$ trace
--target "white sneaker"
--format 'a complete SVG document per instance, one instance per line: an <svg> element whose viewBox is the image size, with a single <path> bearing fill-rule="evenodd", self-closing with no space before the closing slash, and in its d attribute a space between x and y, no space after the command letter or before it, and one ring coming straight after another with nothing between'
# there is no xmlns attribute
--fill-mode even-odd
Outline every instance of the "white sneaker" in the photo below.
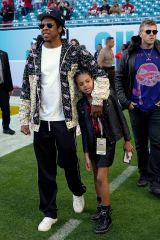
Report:
<svg viewBox="0 0 160 240"><path fill-rule="evenodd" d="M57 218L55 219L49 217L45 217L40 223L38 227L38 231L47 231L51 229L52 224L55 224L56 223L58 219Z"/></svg>
<svg viewBox="0 0 160 240"><path fill-rule="evenodd" d="M81 196L77 196L73 195L73 208L76 213L81 213L84 209L85 201L84 200L84 196L83 195Z"/></svg>

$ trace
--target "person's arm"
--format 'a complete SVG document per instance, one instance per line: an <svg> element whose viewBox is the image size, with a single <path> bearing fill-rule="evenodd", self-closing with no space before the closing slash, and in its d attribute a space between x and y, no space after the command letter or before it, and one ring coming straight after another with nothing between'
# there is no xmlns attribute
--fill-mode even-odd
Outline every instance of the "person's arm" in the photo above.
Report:
<svg viewBox="0 0 160 240"><path fill-rule="evenodd" d="M118 99L122 107L128 109L129 103L130 105L130 100L127 99L124 89L125 81L127 81L128 75L127 77L128 68L127 59L128 57L127 50L123 52L121 60L117 68L117 70L115 76L115 86Z"/></svg>
<svg viewBox="0 0 160 240"><path fill-rule="evenodd" d="M82 142L84 155L85 165L86 170L89 171L91 170L91 161L89 155L89 149L88 144L87 131L85 121L84 115L82 113L83 110L80 101L77 104L78 119L80 127L82 138Z"/></svg>
<svg viewBox="0 0 160 240"><path fill-rule="evenodd" d="M130 5L132 6L131 8L131 12L132 14L135 10L134 5Z"/></svg>
<svg viewBox="0 0 160 240"><path fill-rule="evenodd" d="M88 152L88 144L87 135L87 131L85 123L85 119L82 113L81 107L82 108L80 101L79 103L78 101L77 106L78 120L80 127L82 138L82 142L84 154L86 152Z"/></svg>
<svg viewBox="0 0 160 240"><path fill-rule="evenodd" d="M110 99L116 111L117 117L120 124L123 135L124 140L126 141L130 141L131 139L130 131L125 117L119 103L116 95L115 92L112 91L110 95Z"/></svg>
<svg viewBox="0 0 160 240"><path fill-rule="evenodd" d="M104 55L104 51L102 48L99 54L97 59L98 65L102 68L103 67Z"/></svg>
<svg viewBox="0 0 160 240"><path fill-rule="evenodd" d="M28 69L29 64L31 64L31 57L29 56L27 60L27 63L25 67L23 77L23 81L21 93L20 97L21 101L20 106L19 115L21 127L21 133L22 131L25 135L30 134L29 124L30 118L31 105L30 94L29 74Z"/></svg>
<svg viewBox="0 0 160 240"><path fill-rule="evenodd" d="M90 171L91 169L91 161L89 155L89 153L87 152L84 153L85 163L85 167L87 171Z"/></svg>

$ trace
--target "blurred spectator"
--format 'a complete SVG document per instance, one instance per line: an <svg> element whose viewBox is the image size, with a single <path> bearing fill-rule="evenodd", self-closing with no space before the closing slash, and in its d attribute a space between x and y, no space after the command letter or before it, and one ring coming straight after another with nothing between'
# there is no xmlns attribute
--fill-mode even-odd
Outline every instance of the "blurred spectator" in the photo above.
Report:
<svg viewBox="0 0 160 240"><path fill-rule="evenodd" d="M108 74L108 79L109 77L110 84L113 89L115 89L115 79L114 81L115 75L115 63L114 54L112 48L113 48L115 43L114 42L114 38L112 37L108 37L106 40L106 45L105 47L101 49L100 53L99 53L97 61L99 66L104 69L107 74Z"/></svg>
<svg viewBox="0 0 160 240"><path fill-rule="evenodd" d="M65 20L70 20L71 15L72 11L72 9L68 1L61 0L58 4L58 7L64 16L65 16Z"/></svg>
<svg viewBox="0 0 160 240"><path fill-rule="evenodd" d="M25 16L29 13L31 12L32 8L32 0L24 0L24 8Z"/></svg>
<svg viewBox="0 0 160 240"><path fill-rule="evenodd" d="M68 0L69 3L72 9L74 9L74 7L76 0Z"/></svg>
<svg viewBox="0 0 160 240"><path fill-rule="evenodd" d="M56 0L49 0L47 6L49 8L57 7L58 4Z"/></svg>
<svg viewBox="0 0 160 240"><path fill-rule="evenodd" d="M19 0L19 7L21 10L21 14L22 16L26 16L27 14L31 12L32 8L32 5L31 0Z"/></svg>
<svg viewBox="0 0 160 240"><path fill-rule="evenodd" d="M27 59L31 50L32 49L36 49L37 45L37 43L36 39L33 39L31 43L30 44L30 49L27 49L25 53L25 55L26 59Z"/></svg>
<svg viewBox="0 0 160 240"><path fill-rule="evenodd" d="M108 15L109 13L110 7L107 1L108 0L103 0L103 4L101 8L100 6L100 13L103 15Z"/></svg>
<svg viewBox="0 0 160 240"><path fill-rule="evenodd" d="M13 21L14 17L14 8L12 4L7 3L7 1L3 1L3 6L1 10L0 14L2 17L2 23L3 27L11 27L11 22Z"/></svg>
<svg viewBox="0 0 160 240"><path fill-rule="evenodd" d="M127 49L128 47L128 45L127 44L123 44L120 51L117 53L116 52L115 58L119 60L121 59L123 51Z"/></svg>
<svg viewBox="0 0 160 240"><path fill-rule="evenodd" d="M24 6L25 4L24 0L19 0L18 4L18 8L19 8L22 16L25 16L25 14L26 16Z"/></svg>
<svg viewBox="0 0 160 240"><path fill-rule="evenodd" d="M97 50L94 55L94 58L97 60L99 54L102 48L102 44L98 44L97 46Z"/></svg>
<svg viewBox="0 0 160 240"><path fill-rule="evenodd" d="M41 9L43 1L44 0L33 0L33 3L34 7L36 10Z"/></svg>
<svg viewBox="0 0 160 240"><path fill-rule="evenodd" d="M5 52L1 50L0 51L0 106L2 113L2 121L3 133L6 134L12 135L15 134L15 131L11 129L10 130L9 124L10 126L10 104L9 102L11 94L12 96L13 91L13 87L12 78L11 74L9 61L8 54Z"/></svg>
<svg viewBox="0 0 160 240"><path fill-rule="evenodd" d="M126 2L126 4L122 5L122 11L125 13L130 14L128 13L133 13L134 11L134 6L128 2L130 1L129 0L125 0Z"/></svg>
<svg viewBox="0 0 160 240"><path fill-rule="evenodd" d="M97 16L98 15L100 10L96 2L93 2L92 7L88 9L88 14L93 16Z"/></svg>
<svg viewBox="0 0 160 240"><path fill-rule="evenodd" d="M14 1L13 0L8 0L7 2L9 6L10 4L13 8L14 10ZM2 0L2 2L3 2L3 1Z"/></svg>
<svg viewBox="0 0 160 240"><path fill-rule="evenodd" d="M113 0L112 5L110 8L110 9L109 13L112 14L120 14L122 10L120 5L118 4L117 0Z"/></svg>
<svg viewBox="0 0 160 240"><path fill-rule="evenodd" d="M76 45L79 46L80 44L78 40L76 39L71 39L70 42L72 45Z"/></svg>

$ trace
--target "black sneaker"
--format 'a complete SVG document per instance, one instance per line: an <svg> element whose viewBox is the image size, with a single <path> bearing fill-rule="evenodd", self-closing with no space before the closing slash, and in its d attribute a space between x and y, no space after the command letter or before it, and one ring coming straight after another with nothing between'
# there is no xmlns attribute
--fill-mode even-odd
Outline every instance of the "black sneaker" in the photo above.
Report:
<svg viewBox="0 0 160 240"><path fill-rule="evenodd" d="M94 222L99 220L101 211L101 206L97 206L97 208L96 212L92 215L90 216L90 220Z"/></svg>
<svg viewBox="0 0 160 240"><path fill-rule="evenodd" d="M98 208L97 209L95 213L90 216L90 220L94 222L98 221L100 217L101 209L101 205L100 205L96 207ZM109 213L112 214L112 209L110 205L109 208Z"/></svg>
<svg viewBox="0 0 160 240"><path fill-rule="evenodd" d="M149 185L149 192L150 192L158 197L160 197L160 180L154 180L150 182Z"/></svg>
<svg viewBox="0 0 160 240"><path fill-rule="evenodd" d="M14 135L15 133L15 131L9 128L7 129L3 129L3 133L5 134Z"/></svg>
<svg viewBox="0 0 160 240"><path fill-rule="evenodd" d="M95 231L96 234L102 234L107 232L110 228L112 224L112 220L108 209L106 210L101 210L100 217L96 226Z"/></svg>
<svg viewBox="0 0 160 240"><path fill-rule="evenodd" d="M144 187L148 185L148 176L144 174L140 174L140 176L137 182L137 186L140 187Z"/></svg>

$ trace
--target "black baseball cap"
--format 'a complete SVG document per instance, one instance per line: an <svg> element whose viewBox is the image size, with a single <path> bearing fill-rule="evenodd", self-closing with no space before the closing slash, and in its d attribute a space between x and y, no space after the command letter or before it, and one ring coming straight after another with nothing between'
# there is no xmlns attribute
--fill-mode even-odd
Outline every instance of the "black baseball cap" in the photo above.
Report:
<svg viewBox="0 0 160 240"><path fill-rule="evenodd" d="M65 18L60 10L56 8L47 8L45 12L39 15L38 16L38 20L42 21L45 17L51 17L61 24L63 28L65 24Z"/></svg>

